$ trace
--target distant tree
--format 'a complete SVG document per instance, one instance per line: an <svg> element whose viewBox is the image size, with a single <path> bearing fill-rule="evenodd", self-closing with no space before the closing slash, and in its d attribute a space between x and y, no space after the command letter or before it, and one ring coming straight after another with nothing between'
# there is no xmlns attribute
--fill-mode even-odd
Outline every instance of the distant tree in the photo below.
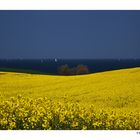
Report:
<svg viewBox="0 0 140 140"><path fill-rule="evenodd" d="M87 66L85 65L81 65L83 64L76 66L78 67L73 67L71 68L66 64L61 66L58 68L58 74L63 75L74 75L85 74L89 73L89 70Z"/></svg>
<svg viewBox="0 0 140 140"><path fill-rule="evenodd" d="M89 73L89 70L87 66L85 65L80 64L80 66L79 64L76 68L76 74L85 74Z"/></svg>
<svg viewBox="0 0 140 140"><path fill-rule="evenodd" d="M69 69L70 69L68 65L67 64L60 66L58 69L58 73L61 75L69 75Z"/></svg>

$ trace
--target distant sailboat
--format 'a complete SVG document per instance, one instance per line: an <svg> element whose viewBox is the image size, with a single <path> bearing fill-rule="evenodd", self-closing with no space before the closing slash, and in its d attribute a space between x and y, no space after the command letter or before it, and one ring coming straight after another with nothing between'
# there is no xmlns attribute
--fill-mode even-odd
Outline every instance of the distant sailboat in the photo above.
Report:
<svg viewBox="0 0 140 140"><path fill-rule="evenodd" d="M55 57L55 62L57 62L58 61Z"/></svg>

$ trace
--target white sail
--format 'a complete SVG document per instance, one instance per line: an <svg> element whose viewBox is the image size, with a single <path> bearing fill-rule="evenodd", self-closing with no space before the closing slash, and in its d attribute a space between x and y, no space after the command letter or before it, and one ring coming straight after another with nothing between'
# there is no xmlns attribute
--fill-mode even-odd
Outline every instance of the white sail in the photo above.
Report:
<svg viewBox="0 0 140 140"><path fill-rule="evenodd" d="M55 62L57 62L58 61L55 57Z"/></svg>

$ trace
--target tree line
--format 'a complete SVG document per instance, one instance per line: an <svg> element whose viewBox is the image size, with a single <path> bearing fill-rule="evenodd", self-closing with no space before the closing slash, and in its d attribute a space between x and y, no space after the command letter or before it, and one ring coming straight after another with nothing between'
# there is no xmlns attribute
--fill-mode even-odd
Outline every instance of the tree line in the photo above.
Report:
<svg viewBox="0 0 140 140"><path fill-rule="evenodd" d="M75 67L70 67L66 64L61 66L58 68L58 74L63 75L75 75L88 74L89 72L89 70L87 66L85 65L81 65L83 64L78 65Z"/></svg>

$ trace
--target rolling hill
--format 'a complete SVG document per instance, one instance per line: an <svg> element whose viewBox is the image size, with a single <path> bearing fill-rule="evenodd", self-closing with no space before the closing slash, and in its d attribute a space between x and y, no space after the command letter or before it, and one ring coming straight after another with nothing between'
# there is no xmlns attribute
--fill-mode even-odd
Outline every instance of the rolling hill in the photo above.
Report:
<svg viewBox="0 0 140 140"><path fill-rule="evenodd" d="M55 104L55 102L65 103L65 101L73 104L73 105L78 103L80 106L86 108L87 110L92 106L96 112L100 112L102 110L108 111L110 117L112 111L118 113L118 115L124 114L130 118L130 114L132 113L137 114L135 119L137 120L138 115L140 111L140 68L129 68L131 69L113 70L115 71L104 72L93 74L82 75L72 76L56 76L50 75L30 74L11 72L0 72L0 90L1 100L8 100L12 97L16 97L19 95L26 98L31 98L32 100L36 100L40 98L46 98L46 97L50 100ZM131 124L128 128L124 127L115 127L121 129L132 129L139 128L140 126L136 126L132 127ZM106 128L98 128L101 129L107 129ZM114 129L110 127L109 129Z"/></svg>
<svg viewBox="0 0 140 140"><path fill-rule="evenodd" d="M105 72L100 73L76 76L57 76L47 75L31 74L8 72L0 72L0 95L1 95L7 98L13 96L19 95L36 98L37 97L47 97L52 99L61 101L65 97L74 102L77 101L80 103L88 104L92 104L100 106L109 106L116 107L123 106L122 100L123 102L124 100L125 106L127 106L134 107L138 105L140 101L140 68L134 68L130 69L117 70L113 71ZM120 100L120 105L119 103Z"/></svg>

